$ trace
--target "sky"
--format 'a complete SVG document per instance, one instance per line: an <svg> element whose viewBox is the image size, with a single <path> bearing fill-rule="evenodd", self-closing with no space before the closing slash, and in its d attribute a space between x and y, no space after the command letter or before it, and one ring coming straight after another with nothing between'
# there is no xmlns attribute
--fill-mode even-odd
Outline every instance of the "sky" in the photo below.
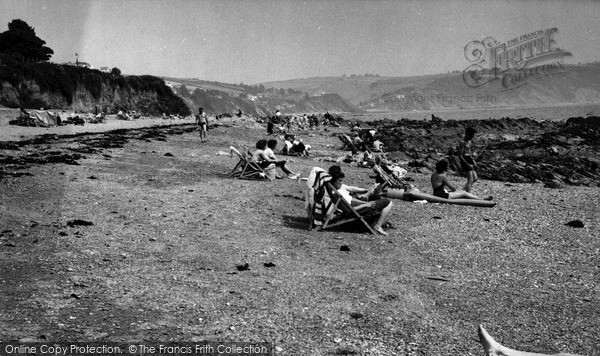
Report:
<svg viewBox="0 0 600 356"><path fill-rule="evenodd" d="M36 33L54 52L51 62L75 62L76 56L94 67L119 68L123 74L197 79L233 83L255 84L281 80L369 73L395 77L443 73L464 69L471 64L465 57L464 49L469 42L491 37L500 42L540 30L558 28L554 38L557 46L573 54L566 63L586 63L600 60L600 1L525 1L499 0L395 1L361 0L298 1L276 0L0 0L0 32L7 31L9 21L19 18L35 29Z"/></svg>

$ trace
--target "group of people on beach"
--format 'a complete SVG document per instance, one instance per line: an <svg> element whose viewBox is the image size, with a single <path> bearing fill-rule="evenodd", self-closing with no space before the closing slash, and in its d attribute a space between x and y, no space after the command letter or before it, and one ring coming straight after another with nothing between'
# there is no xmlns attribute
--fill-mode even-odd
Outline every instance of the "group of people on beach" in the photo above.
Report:
<svg viewBox="0 0 600 356"><path fill-rule="evenodd" d="M393 204L386 192L377 183L372 189L365 189L343 183L345 175L339 165L334 165L329 168L328 172L331 177L330 182L344 200L362 215L373 222L372 227L375 232L382 235L389 234L384 230L384 226L390 226L387 220L391 213ZM435 171L429 176L434 196L446 199L465 199L492 200L492 196L480 197L471 192L473 185L478 179L476 171L477 164L473 157L473 139L476 133L474 128L470 127L466 129L464 138L458 147L458 157L462 170L466 175L467 181L462 190L457 189L450 181L446 175L450 163L445 159L436 162ZM282 179L286 177L290 179L298 179L299 175L290 168L288 160L278 158L275 153L279 142L275 138L259 139L255 145L256 150L252 153L252 158L267 174L267 178L274 179ZM297 140L293 134L288 133L283 136L284 144L281 154L290 155L308 156L310 147ZM196 120L201 142L206 142L206 133L208 125L207 114L200 108ZM357 123L351 125L351 131L360 137L359 132L364 132ZM376 132L368 132L373 141L379 141ZM273 129L268 122L268 131ZM277 173L278 167L284 175ZM411 188L406 185L405 192ZM281 116L281 112L277 111L276 115Z"/></svg>
<svg viewBox="0 0 600 356"><path fill-rule="evenodd" d="M276 110L275 115L266 117L267 129L267 135L282 133L289 134L294 131L313 130L321 125L335 126L339 128L341 117L326 112L324 115L318 115L313 114L309 115L305 114L297 116L295 115L283 115L280 110Z"/></svg>
<svg viewBox="0 0 600 356"><path fill-rule="evenodd" d="M253 160L259 164L262 169L266 169L273 165L273 174L275 179L281 179L282 177L274 171L277 166L291 179L298 179L299 175L290 170L287 164L287 160L278 159L274 152L278 143L276 139L259 139L256 144L256 149L253 154Z"/></svg>

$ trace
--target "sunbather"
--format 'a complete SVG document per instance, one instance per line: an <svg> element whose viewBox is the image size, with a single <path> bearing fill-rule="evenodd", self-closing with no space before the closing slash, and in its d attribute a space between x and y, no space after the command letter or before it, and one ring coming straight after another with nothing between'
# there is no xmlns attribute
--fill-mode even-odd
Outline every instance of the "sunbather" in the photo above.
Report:
<svg viewBox="0 0 600 356"><path fill-rule="evenodd" d="M296 179L300 176L291 171L287 166L287 160L278 160L273 151L277 144L277 140L273 139L268 140L260 139L256 144L256 150L253 155L254 160L263 168L267 167L271 164L275 164L275 166L280 168L290 179ZM280 178L279 176L276 178Z"/></svg>
<svg viewBox="0 0 600 356"><path fill-rule="evenodd" d="M389 235L383 229L383 225L387 220L392 210L393 204L390 199L380 198L375 194L370 194L367 189L351 186L343 184L343 180L345 175L341 170L340 166L333 166L329 168L328 174L332 177L330 182L335 188L346 202L347 202L364 217L368 219L377 219L372 226L373 230L382 235ZM353 197L351 193L362 193L363 195L359 198Z"/></svg>
<svg viewBox="0 0 600 356"><path fill-rule="evenodd" d="M436 172L432 173L431 178L431 182L433 190L433 195L439 197L446 199L459 199L461 198L483 200L491 200L494 199L490 196L484 197L482 198L478 196L468 192L461 190L457 190L449 181L445 174L445 173L448 168L448 161L444 160L441 160L436 163ZM449 192L444 188L448 188Z"/></svg>
<svg viewBox="0 0 600 356"><path fill-rule="evenodd" d="M308 156L310 155L309 151L311 146L305 144L300 140L296 139L295 135L289 134L284 136L286 146L284 149L288 152L287 154L291 155Z"/></svg>
<svg viewBox="0 0 600 356"><path fill-rule="evenodd" d="M367 149L366 145L362 139L361 139L359 134L358 132L354 132L352 141L355 147L360 150L363 151L367 151Z"/></svg>

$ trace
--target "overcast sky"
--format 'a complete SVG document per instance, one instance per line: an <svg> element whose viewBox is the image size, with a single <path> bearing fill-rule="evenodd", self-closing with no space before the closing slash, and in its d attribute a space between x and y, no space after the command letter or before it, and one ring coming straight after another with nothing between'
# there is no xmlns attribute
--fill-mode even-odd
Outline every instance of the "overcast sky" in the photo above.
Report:
<svg viewBox="0 0 600 356"><path fill-rule="evenodd" d="M75 53L79 53L79 60L90 63L94 67L117 67L125 74L165 76L250 84L277 80L370 73L385 76L406 76L462 70L470 64L464 56L464 47L471 41L492 37L501 43L534 31L556 27L555 41L557 46L572 53L571 63L600 61L600 1L467 1L366 1L204 0L0 0L0 32L6 31L11 20L19 18L27 22L55 53L51 60L60 63L75 60Z"/></svg>

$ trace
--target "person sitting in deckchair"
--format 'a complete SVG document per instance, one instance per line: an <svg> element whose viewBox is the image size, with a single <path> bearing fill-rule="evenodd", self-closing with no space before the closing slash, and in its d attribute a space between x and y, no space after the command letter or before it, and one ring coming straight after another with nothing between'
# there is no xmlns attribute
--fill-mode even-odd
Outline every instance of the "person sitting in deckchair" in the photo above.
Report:
<svg viewBox="0 0 600 356"><path fill-rule="evenodd" d="M358 132L354 132L352 142L356 148L364 152L365 151L367 151L367 149L366 145L362 139L361 139L359 134Z"/></svg>
<svg viewBox="0 0 600 356"><path fill-rule="evenodd" d="M445 174L445 173L448 168L448 161L444 160L441 160L436 163L436 172L432 173L431 178L430 178L433 190L433 195L439 197L446 199L459 199L461 198L483 200L491 200L494 199L490 196L482 198L478 196L468 192L456 189L449 181ZM444 188L448 188L449 192Z"/></svg>
<svg viewBox="0 0 600 356"><path fill-rule="evenodd" d="M343 182L345 175L341 170L341 166L331 166L328 171L331 178L330 182L344 200L349 204L364 217L368 219L376 219L376 221L372 226L373 230L382 235L389 235L383 230L383 226L391 213L393 205L391 199L380 198L375 194L368 194L370 192L366 189L345 185ZM360 197L368 200L363 200L352 196L351 193L360 193L369 195Z"/></svg>
<svg viewBox="0 0 600 356"><path fill-rule="evenodd" d="M281 168L282 171L287 174L288 178L292 179L296 179L300 176L291 171L287 166L287 160L278 160L273 151L277 144L277 140L271 139L268 141L264 139L260 139L256 144L257 150L253 153L253 158L262 168L266 168L271 164L275 164L275 166ZM281 178L278 175L277 178Z"/></svg>

